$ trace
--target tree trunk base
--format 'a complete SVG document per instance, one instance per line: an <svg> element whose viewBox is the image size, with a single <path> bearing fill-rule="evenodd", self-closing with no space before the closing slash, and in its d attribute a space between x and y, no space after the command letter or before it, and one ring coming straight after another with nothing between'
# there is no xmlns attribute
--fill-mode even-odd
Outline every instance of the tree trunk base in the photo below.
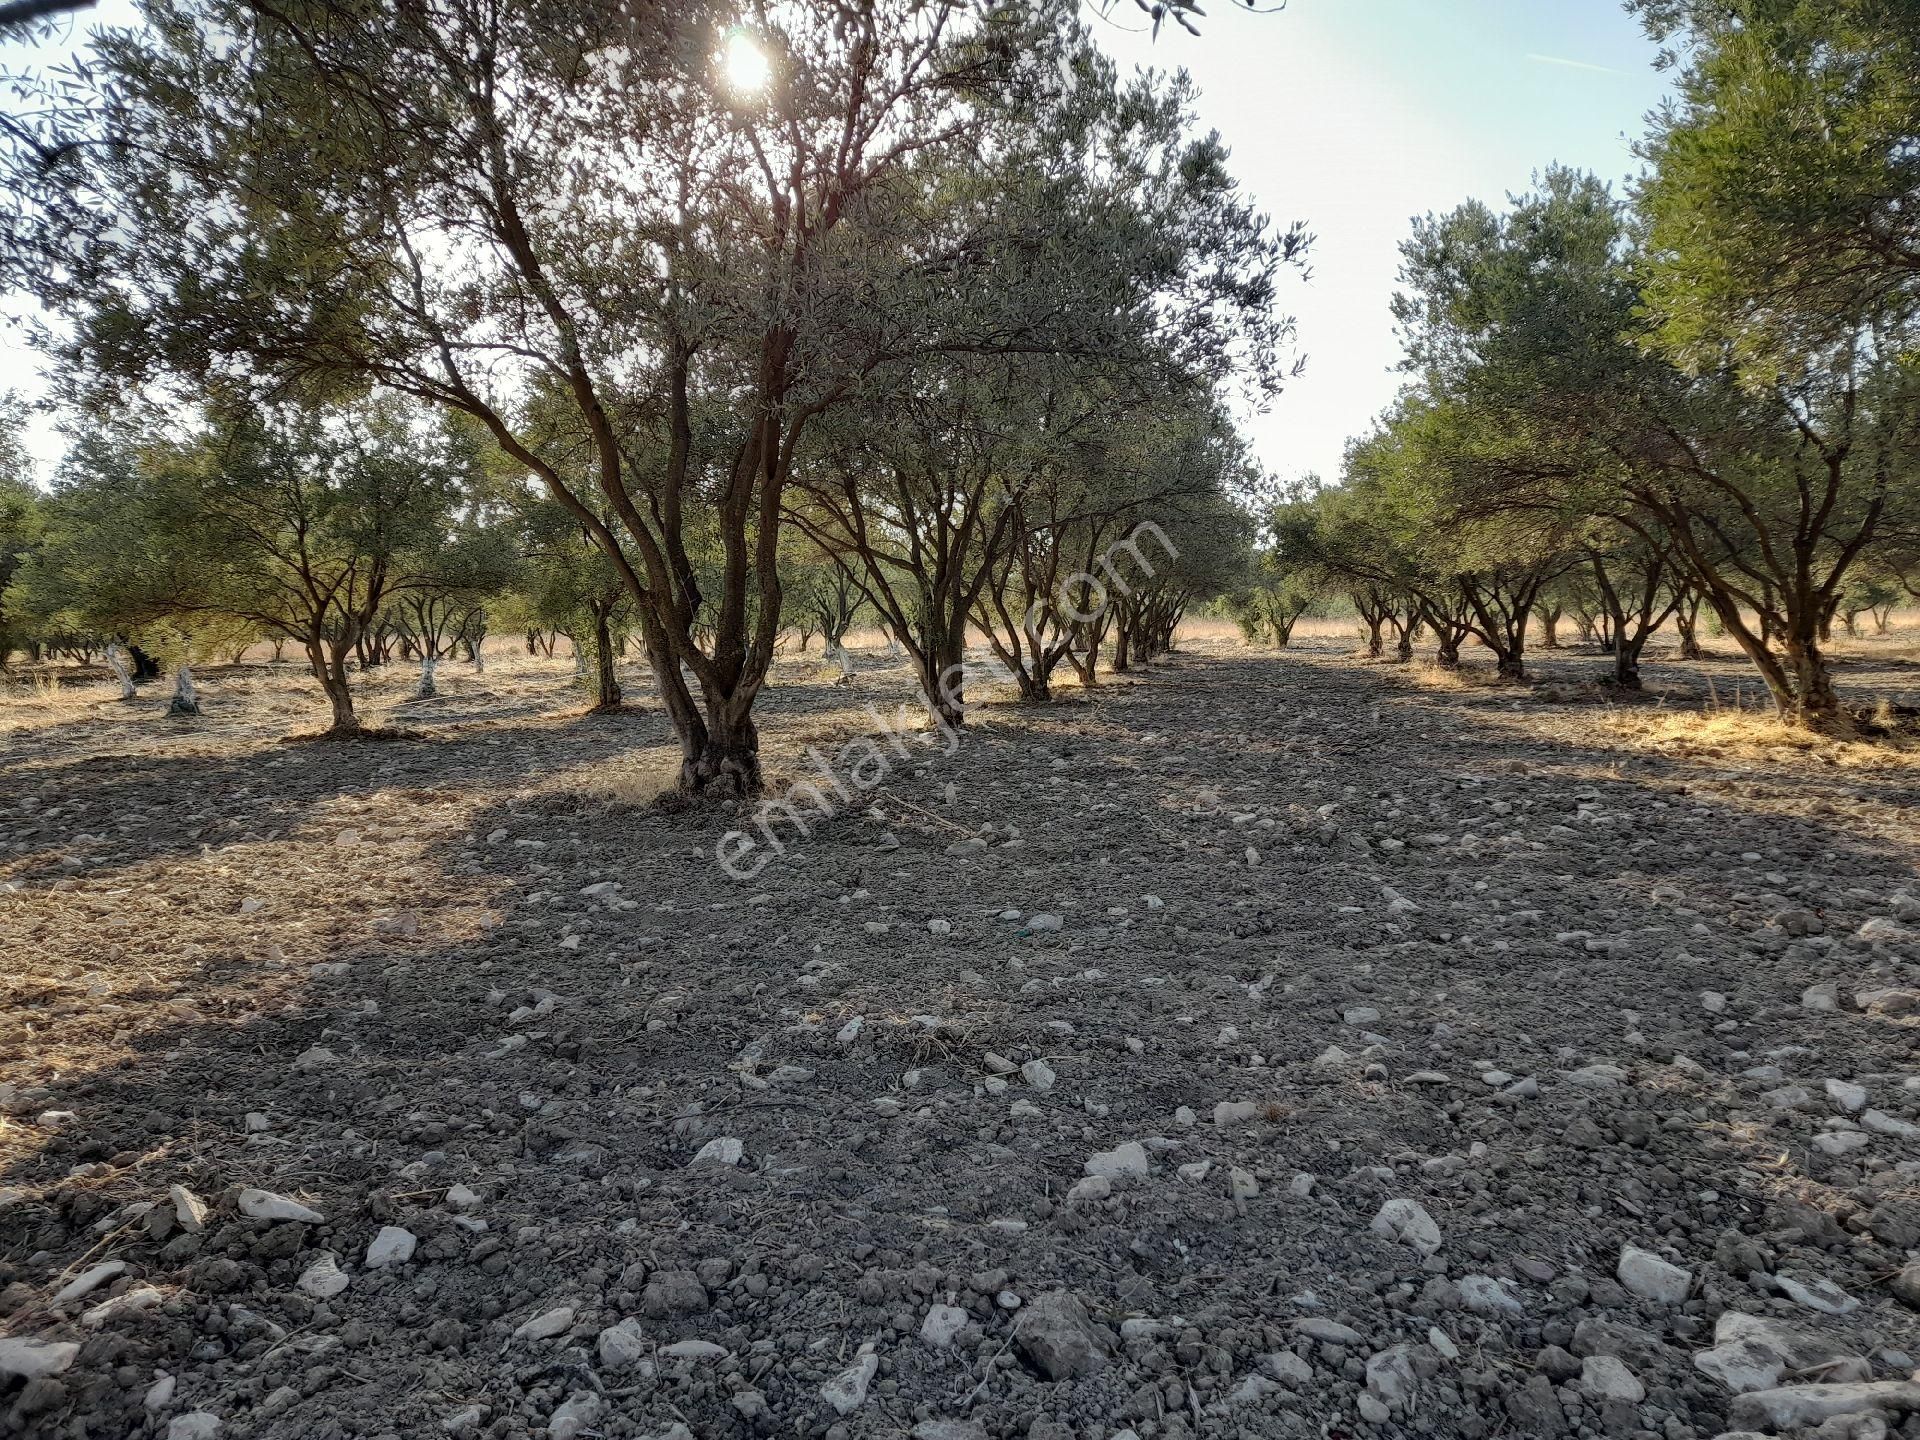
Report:
<svg viewBox="0 0 1920 1440"><path fill-rule="evenodd" d="M678 787L683 794L719 798L753 798L762 792L764 782L756 746L744 745L724 746L709 743L699 754L683 761Z"/></svg>

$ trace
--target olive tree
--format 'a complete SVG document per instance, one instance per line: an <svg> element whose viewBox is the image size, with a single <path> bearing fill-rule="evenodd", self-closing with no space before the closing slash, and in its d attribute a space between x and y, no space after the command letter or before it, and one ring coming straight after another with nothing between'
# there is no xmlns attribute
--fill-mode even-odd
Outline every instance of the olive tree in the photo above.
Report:
<svg viewBox="0 0 1920 1440"><path fill-rule="evenodd" d="M330 704L332 737L351 737L360 731L347 669L356 642L389 605L466 583L446 571L445 554L464 481L434 428L407 407L391 403L342 413L249 411L216 415L204 427L184 434L95 435L75 444L55 477L40 582L104 635L137 635L159 629L184 635L237 626L299 645Z"/></svg>

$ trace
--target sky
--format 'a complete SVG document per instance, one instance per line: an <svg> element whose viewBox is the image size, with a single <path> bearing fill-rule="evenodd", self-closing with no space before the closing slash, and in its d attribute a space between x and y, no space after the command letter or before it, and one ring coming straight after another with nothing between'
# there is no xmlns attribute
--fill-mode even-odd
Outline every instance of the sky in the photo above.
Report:
<svg viewBox="0 0 1920 1440"><path fill-rule="evenodd" d="M1278 13L1246 14L1231 0L1212 0L1199 38L1169 26L1155 40L1132 0L1115 0L1105 21L1088 2L1095 37L1122 63L1188 68L1200 88L1199 122L1220 132L1233 151L1232 168L1257 202L1281 225L1300 218L1316 236L1308 281L1288 281L1283 302L1296 317L1307 369L1265 413L1244 420L1256 454L1267 469L1287 479L1311 472L1336 480L1347 439L1366 431L1397 390L1399 349L1388 308L1398 267L1398 247L1417 215L1448 210L1470 196L1497 204L1551 162L1566 163L1620 183L1638 168L1630 147L1665 91L1666 77L1653 69L1654 46L1616 0L1292 0ZM0 331L0 385L37 393L36 362L14 332ZM83 24L124 22L132 0L105 0ZM44 466L56 449L50 426L34 435ZM18 67L20 47L0 45L0 70Z"/></svg>
<svg viewBox="0 0 1920 1440"><path fill-rule="evenodd" d="M1235 13L1235 0L1210 0L1199 38L1168 27L1154 40L1131 0L1115 0L1111 24L1093 20L1096 37L1122 63L1184 66L1200 87L1199 118L1232 148L1232 171L1277 223L1303 219L1315 236L1309 281L1286 288L1286 306L1297 318L1307 369L1265 413L1245 424L1264 467L1287 479L1311 472L1337 480L1347 438L1364 433L1397 391L1399 350L1389 309L1399 264L1398 246L1416 216L1449 210L1471 196L1495 204L1528 187L1532 174L1557 161L1620 183L1639 169L1631 148L1667 89L1667 76L1653 68L1655 46L1616 0L1290 0L1280 13Z"/></svg>

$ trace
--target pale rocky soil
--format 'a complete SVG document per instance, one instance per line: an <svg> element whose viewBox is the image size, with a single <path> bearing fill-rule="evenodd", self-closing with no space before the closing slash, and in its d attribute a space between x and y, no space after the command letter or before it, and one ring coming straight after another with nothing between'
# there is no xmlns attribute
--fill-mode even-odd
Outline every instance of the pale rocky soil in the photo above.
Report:
<svg viewBox="0 0 1920 1440"><path fill-rule="evenodd" d="M0 703L0 1434L25 1436L1000 1437L1721 1435L1920 1436L1920 1193L1920 770L1911 751L1789 746L1746 717L1675 718L1749 673L1737 662L1651 668L1662 701L1615 707L1587 687L1597 656L1549 655L1531 694L1355 663L1332 636L1278 656L1211 639L1086 704L988 709L955 756L915 751L865 814L837 818L746 885L713 863L725 813L647 808L666 749L658 715L581 719L561 662L496 661L485 677L443 669L441 699L407 704L403 673L371 686L370 711L424 738L347 746L280 743L318 720L313 687L258 666L204 676L205 720L165 721L162 690L124 708L87 683ZM869 653L850 692L802 660L785 665L763 721L776 772L800 773L804 745L834 746L907 698L905 673ZM1846 682L1862 698L1920 699L1912 639L1859 648Z"/></svg>

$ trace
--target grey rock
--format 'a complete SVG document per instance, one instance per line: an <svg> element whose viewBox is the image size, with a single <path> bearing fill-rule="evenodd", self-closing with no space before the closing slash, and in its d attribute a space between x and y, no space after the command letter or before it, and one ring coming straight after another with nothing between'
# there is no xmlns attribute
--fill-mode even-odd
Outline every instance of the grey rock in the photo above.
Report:
<svg viewBox="0 0 1920 1440"><path fill-rule="evenodd" d="M1816 1425L1832 1417L1860 1413L1904 1414L1920 1409L1920 1382L1908 1381L1793 1385L1739 1395L1731 1403L1729 1417L1737 1426L1762 1426L1777 1430Z"/></svg>
<svg viewBox="0 0 1920 1440"><path fill-rule="evenodd" d="M708 1292L698 1277L691 1270L657 1272L648 1282L642 1292L641 1307L644 1314L655 1319L706 1311L709 1304Z"/></svg>
<svg viewBox="0 0 1920 1440"><path fill-rule="evenodd" d="M938 1349L948 1348L969 1319L968 1312L960 1307L937 1303L929 1309L923 1320L919 1333L922 1340Z"/></svg>
<svg viewBox="0 0 1920 1440"><path fill-rule="evenodd" d="M408 1263L415 1251L419 1240L412 1232L397 1226L383 1226L367 1247L364 1263L370 1269L388 1268Z"/></svg>
<svg viewBox="0 0 1920 1440"><path fill-rule="evenodd" d="M566 1333L574 1323L576 1312L573 1306L562 1306L538 1314L521 1323L512 1333L512 1339L522 1343L546 1340Z"/></svg>
<svg viewBox="0 0 1920 1440"><path fill-rule="evenodd" d="M1095 1329L1083 1303L1069 1292L1057 1290L1041 1295L1024 1308L1015 1327L1014 1340L1024 1356L1049 1378L1056 1380L1092 1373L1107 1364L1106 1346Z"/></svg>
<svg viewBox="0 0 1920 1440"><path fill-rule="evenodd" d="M1580 1378L1580 1387L1594 1397L1604 1401L1621 1401L1637 1404L1646 1398L1646 1387L1618 1358L1610 1356L1590 1356L1583 1361Z"/></svg>
<svg viewBox="0 0 1920 1440"><path fill-rule="evenodd" d="M1691 1272L1668 1262L1651 1252L1632 1245L1623 1248L1616 1270L1617 1278L1630 1292L1642 1298L1668 1304L1679 1304L1687 1298L1692 1282Z"/></svg>
<svg viewBox="0 0 1920 1440"><path fill-rule="evenodd" d="M1369 1224L1369 1231L1386 1239L1407 1245L1423 1255L1432 1255L1442 1247L1442 1236L1438 1226L1428 1211L1416 1201L1406 1198L1394 1198L1385 1202Z"/></svg>
<svg viewBox="0 0 1920 1440"><path fill-rule="evenodd" d="M237 1202L241 1214L253 1218L281 1221L319 1224L324 1222L324 1216L311 1208L288 1198L262 1189L247 1187L240 1192Z"/></svg>
<svg viewBox="0 0 1920 1440"><path fill-rule="evenodd" d="M645 1333L636 1319L628 1318L601 1330L596 1341L596 1349L601 1366L612 1371L624 1371L636 1365L646 1356L648 1341Z"/></svg>
<svg viewBox="0 0 1920 1440"><path fill-rule="evenodd" d="M598 1395L588 1391L575 1391L549 1415L547 1423L547 1440L574 1440L594 1426L604 1407L604 1403Z"/></svg>
<svg viewBox="0 0 1920 1440"><path fill-rule="evenodd" d="M1364 1338L1360 1332L1339 1322L1322 1317L1308 1317L1296 1322L1295 1328L1298 1332L1320 1343L1350 1347L1356 1347L1364 1344Z"/></svg>
<svg viewBox="0 0 1920 1440"><path fill-rule="evenodd" d="M0 1337L0 1376L11 1376L30 1380L63 1372L71 1367L79 1351L79 1345L73 1342L45 1341L29 1337Z"/></svg>
<svg viewBox="0 0 1920 1440"><path fill-rule="evenodd" d="M851 1414L865 1403L870 1383L878 1371L879 1359L868 1349L864 1347L854 1364L826 1383L820 1391L821 1396L842 1416Z"/></svg>

